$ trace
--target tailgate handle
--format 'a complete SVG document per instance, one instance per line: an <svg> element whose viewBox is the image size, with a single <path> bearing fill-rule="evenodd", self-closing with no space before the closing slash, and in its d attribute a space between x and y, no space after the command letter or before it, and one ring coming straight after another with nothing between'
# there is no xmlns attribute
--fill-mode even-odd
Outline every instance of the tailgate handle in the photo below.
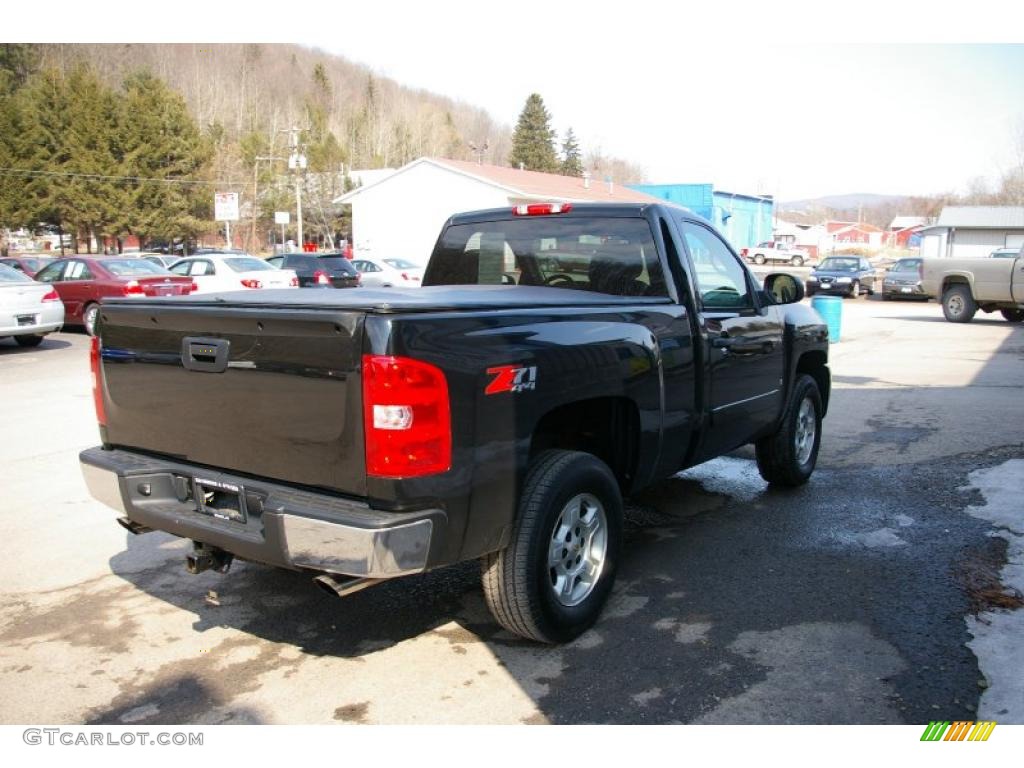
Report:
<svg viewBox="0 0 1024 768"><path fill-rule="evenodd" d="M185 337L182 342L182 364L187 369L202 372L222 372L227 369L229 355L230 341L222 339L210 339L191 337Z"/></svg>

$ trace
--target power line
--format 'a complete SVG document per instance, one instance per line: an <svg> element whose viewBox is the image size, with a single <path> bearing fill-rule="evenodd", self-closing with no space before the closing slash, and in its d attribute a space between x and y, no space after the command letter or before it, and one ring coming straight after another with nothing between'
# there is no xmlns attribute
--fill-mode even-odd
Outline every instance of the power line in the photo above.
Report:
<svg viewBox="0 0 1024 768"><path fill-rule="evenodd" d="M43 171L0 167L0 176L39 176L88 179L95 180L129 181L138 182L150 182L172 184L241 187L243 182L216 180L211 181L133 176L107 175L49 171Z"/></svg>

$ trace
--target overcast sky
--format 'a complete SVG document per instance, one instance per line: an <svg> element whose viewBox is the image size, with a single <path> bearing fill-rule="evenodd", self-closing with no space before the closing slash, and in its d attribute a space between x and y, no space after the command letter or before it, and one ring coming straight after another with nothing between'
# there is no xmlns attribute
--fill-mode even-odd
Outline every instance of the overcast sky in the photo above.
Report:
<svg viewBox="0 0 1024 768"><path fill-rule="evenodd" d="M1014 160L1016 136L1024 143L1024 45L962 44L954 42L1020 38L1020 20L1011 3L977 0L949 12L933 2L769 0L719 0L706 3L549 0L532 2L448 0L415 3L369 2L320 3L248 1L245 12L196 0L178 0L156 25L137 13L138 3L98 1L70 6L80 19L59 15L70 43L84 37L128 42L218 40L303 43L342 55L408 85L428 89L487 109L498 120L513 126L529 93L542 94L560 135L571 124L585 149L597 148L641 165L652 182L710 182L728 191L776 194L784 200L847 192L922 194L961 190L976 176L994 178ZM124 7L116 29L102 21L104 5ZM955 44L898 44L910 40Z"/></svg>

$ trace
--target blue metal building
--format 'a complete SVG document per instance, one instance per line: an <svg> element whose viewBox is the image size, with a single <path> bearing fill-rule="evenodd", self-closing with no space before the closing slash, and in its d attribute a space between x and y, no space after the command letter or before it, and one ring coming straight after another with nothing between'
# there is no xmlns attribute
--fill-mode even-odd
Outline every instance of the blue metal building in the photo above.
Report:
<svg viewBox="0 0 1024 768"><path fill-rule="evenodd" d="M761 242L772 239L774 207L774 199L770 196L761 196L732 193L714 189L713 184L637 184L629 187L636 190L688 208L717 226L737 250L754 246Z"/></svg>

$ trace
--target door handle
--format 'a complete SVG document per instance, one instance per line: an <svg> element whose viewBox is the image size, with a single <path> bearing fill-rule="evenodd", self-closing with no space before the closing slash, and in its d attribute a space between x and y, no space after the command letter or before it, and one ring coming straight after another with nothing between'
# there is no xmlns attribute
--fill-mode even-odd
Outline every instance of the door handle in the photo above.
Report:
<svg viewBox="0 0 1024 768"><path fill-rule="evenodd" d="M732 351L738 354L755 354L759 353L768 354L774 350L776 344L775 340L745 341L740 338L731 338L727 336L721 336L712 339L712 346L727 351Z"/></svg>

